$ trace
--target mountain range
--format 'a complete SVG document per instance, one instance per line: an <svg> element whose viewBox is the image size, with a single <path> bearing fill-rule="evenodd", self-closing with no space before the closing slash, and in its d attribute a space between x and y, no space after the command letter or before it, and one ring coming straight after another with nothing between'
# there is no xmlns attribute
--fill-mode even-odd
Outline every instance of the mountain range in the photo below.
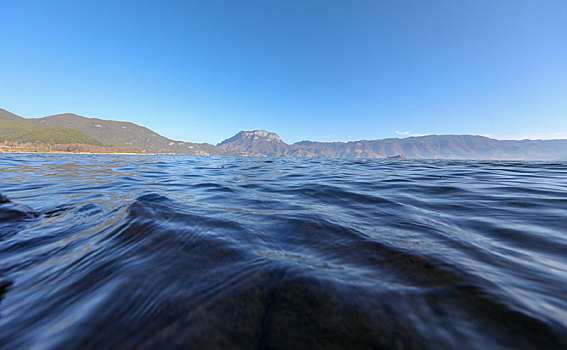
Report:
<svg viewBox="0 0 567 350"><path fill-rule="evenodd" d="M243 131L215 145L171 140L149 129L130 122L124 122L84 117L73 114L61 114L40 118L23 118L0 108L0 141L36 141L58 143L81 143L95 145L136 148L146 153L190 155L231 155L285 157L379 158L394 157L424 159L475 159L498 160L567 160L567 140L498 140L476 135L433 135L414 137L344 142L323 142L303 141L292 144L285 143L277 134L263 130Z"/></svg>
<svg viewBox="0 0 567 350"><path fill-rule="evenodd" d="M254 131L242 131L230 138L216 145L224 149L255 156L325 157L348 158L383 158L403 155L408 158L423 159L476 159L499 160L555 160L567 158L567 140L498 140L476 135L433 135L403 138L392 138L377 140L366 140L346 142L321 142L303 141L292 144L286 144L276 134L261 130Z"/></svg>

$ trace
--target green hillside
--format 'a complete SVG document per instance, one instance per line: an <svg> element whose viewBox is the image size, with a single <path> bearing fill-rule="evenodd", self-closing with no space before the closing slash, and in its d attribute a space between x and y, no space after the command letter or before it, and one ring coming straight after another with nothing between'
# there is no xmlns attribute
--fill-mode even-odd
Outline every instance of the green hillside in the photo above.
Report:
<svg viewBox="0 0 567 350"><path fill-rule="evenodd" d="M78 130L100 141L106 145L133 147L138 147L150 153L165 153L191 155L227 155L232 153L209 144L199 144L195 143L171 140L145 127L137 125L133 123L82 117L74 114L61 114L42 118L24 119L26 122L39 127L66 127Z"/></svg>
<svg viewBox="0 0 567 350"><path fill-rule="evenodd" d="M85 144L102 146L101 142L79 131L67 128L59 127L49 127L45 128L36 126L23 122L12 120L0 120L0 141L24 143L63 144Z"/></svg>
<svg viewBox="0 0 567 350"><path fill-rule="evenodd" d="M39 118L23 118L0 108L0 120L18 121L39 128L51 129L60 128L73 129L98 141L104 145L122 148L134 148L143 150L148 153L191 155L237 155L238 153L220 148L210 144L202 143L195 143L171 140L149 129L130 122L124 122L94 118L88 118L72 114L62 114Z"/></svg>

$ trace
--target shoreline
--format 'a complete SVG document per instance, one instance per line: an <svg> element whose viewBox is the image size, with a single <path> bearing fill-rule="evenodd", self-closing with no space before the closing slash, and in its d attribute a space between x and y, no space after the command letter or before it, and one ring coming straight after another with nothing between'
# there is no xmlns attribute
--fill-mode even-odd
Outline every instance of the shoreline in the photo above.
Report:
<svg viewBox="0 0 567 350"><path fill-rule="evenodd" d="M6 152L0 149L0 155L3 154L72 154L95 155L175 155L173 154L147 153L141 153L107 152L76 152L54 151L10 151Z"/></svg>

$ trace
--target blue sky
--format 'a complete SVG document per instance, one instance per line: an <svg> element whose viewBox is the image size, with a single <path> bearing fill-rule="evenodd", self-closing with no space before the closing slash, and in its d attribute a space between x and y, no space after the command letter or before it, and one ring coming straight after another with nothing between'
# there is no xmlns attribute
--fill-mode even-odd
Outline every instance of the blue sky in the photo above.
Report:
<svg viewBox="0 0 567 350"><path fill-rule="evenodd" d="M264 129L278 133L285 141L374 139L422 134L479 134L502 138L567 138L567 0L447 0L335 1L331 0L245 1L0 1L0 107L28 118L70 112L85 116L136 122L171 138L188 141L217 143L241 130Z"/></svg>

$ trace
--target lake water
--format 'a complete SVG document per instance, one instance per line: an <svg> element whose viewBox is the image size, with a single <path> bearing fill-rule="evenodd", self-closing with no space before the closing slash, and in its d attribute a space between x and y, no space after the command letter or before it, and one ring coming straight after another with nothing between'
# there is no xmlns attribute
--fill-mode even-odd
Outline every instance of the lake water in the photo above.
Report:
<svg viewBox="0 0 567 350"><path fill-rule="evenodd" d="M466 348L567 348L567 163L316 159L147 156L2 154L0 164L0 347L8 349L189 348Z"/></svg>

